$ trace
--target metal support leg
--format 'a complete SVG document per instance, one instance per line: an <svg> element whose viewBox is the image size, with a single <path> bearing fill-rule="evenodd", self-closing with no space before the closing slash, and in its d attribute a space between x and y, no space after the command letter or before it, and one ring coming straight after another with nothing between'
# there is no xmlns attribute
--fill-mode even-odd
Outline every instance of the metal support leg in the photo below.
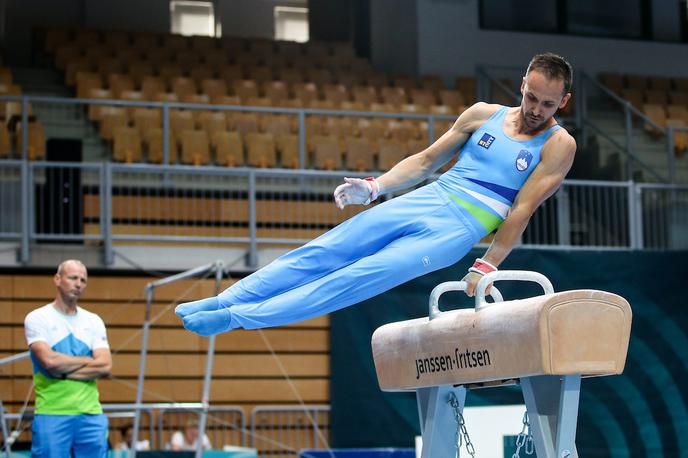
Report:
<svg viewBox="0 0 688 458"><path fill-rule="evenodd" d="M2 402L0 399L0 425L3 437L4 447L4 451L7 458L11 458L11 453L10 436L5 417L4 412L4 407Z"/></svg>
<svg viewBox="0 0 688 458"><path fill-rule="evenodd" d="M456 449L456 436L457 426L453 410L449 403L449 393L454 392L462 412L465 403L466 389L462 387L455 388L449 385L417 389L417 398L422 438L423 439L421 458L448 457L458 456Z"/></svg>
<svg viewBox="0 0 688 458"><path fill-rule="evenodd" d="M567 376L541 376L522 378L521 383L523 394L527 409L537 455L545 457L568 458L578 458L575 442L581 375L569 375Z"/></svg>

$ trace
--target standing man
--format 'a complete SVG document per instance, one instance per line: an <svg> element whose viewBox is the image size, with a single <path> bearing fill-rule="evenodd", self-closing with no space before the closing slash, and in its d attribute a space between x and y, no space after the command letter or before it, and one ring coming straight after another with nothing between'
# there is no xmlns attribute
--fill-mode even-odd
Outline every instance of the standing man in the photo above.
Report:
<svg viewBox="0 0 688 458"><path fill-rule="evenodd" d="M35 406L35 415L32 427L32 457L65 458L98 458L107 456L107 439L108 423L100 405L96 379L110 376L112 362L104 323L100 317L76 305L87 284L87 270L83 263L77 260L67 260L60 264L54 278L57 293L54 301L29 313L25 319L25 333L33 365L33 378L36 397Z"/></svg>

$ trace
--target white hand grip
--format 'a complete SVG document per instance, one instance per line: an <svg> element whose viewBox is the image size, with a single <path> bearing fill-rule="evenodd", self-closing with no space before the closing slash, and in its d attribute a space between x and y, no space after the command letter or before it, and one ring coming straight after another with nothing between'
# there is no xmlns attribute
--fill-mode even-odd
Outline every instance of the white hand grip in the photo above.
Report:
<svg viewBox="0 0 688 458"><path fill-rule="evenodd" d="M553 294L554 290L553 286L547 277L540 273L531 271L507 270L503 271L497 271L491 272L483 276L478 283L476 289L476 310L486 305L485 296L485 292L488 285L496 281L503 280L509 280L528 281L538 283L543 289L545 294Z"/></svg>
<svg viewBox="0 0 688 458"><path fill-rule="evenodd" d="M439 309L439 299L442 294L449 291L465 291L468 282L462 281L452 281L450 282L445 282L438 285L431 291L429 302L429 319L431 320L442 313ZM498 289L493 287L490 294L495 299L495 303L503 300L502 296Z"/></svg>

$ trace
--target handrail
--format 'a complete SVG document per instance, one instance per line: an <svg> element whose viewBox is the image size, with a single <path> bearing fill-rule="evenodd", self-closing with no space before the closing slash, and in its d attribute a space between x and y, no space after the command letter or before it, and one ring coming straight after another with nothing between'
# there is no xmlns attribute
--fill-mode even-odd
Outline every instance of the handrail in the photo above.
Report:
<svg viewBox="0 0 688 458"><path fill-rule="evenodd" d="M618 103L629 109L632 113L639 117L644 121L650 124L654 127L666 134L666 128L664 128L655 123L642 112L636 108L627 100L620 97L608 88L593 78L585 72L581 71L581 76L591 82L599 89L603 91L607 95L611 97Z"/></svg>
<svg viewBox="0 0 688 458"><path fill-rule="evenodd" d="M489 80L493 84L510 96L517 102L520 102L520 97L501 81L492 77L483 66L479 66L477 71ZM490 66L490 68L501 69L506 69L513 70L513 67L503 66Z"/></svg>
<svg viewBox="0 0 688 458"><path fill-rule="evenodd" d="M654 169L645 163L640 159L633 153L629 151L596 125L587 120L584 120L584 124L593 129L600 135L616 147L624 152L631 159L639 164L648 171L661 182L667 182L666 178L664 178L657 173Z"/></svg>
<svg viewBox="0 0 688 458"><path fill-rule="evenodd" d="M266 107L258 106L230 105L209 104L178 102L136 101L113 99L93 99L39 96L32 95L14 96L0 95L0 101L21 101L26 99L30 102L76 105L107 105L129 107L169 108L190 109L213 111L228 111L289 114L297 115L301 113L308 115L337 116L348 117L366 117L399 118L424 120L433 119L452 120L456 119L456 115L448 115L427 113L427 114L366 111L334 110L307 108Z"/></svg>

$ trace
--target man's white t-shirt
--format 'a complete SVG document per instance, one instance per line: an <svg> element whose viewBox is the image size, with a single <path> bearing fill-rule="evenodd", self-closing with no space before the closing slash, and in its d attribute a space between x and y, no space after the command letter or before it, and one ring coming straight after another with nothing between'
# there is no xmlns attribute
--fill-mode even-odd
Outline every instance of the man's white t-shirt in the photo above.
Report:
<svg viewBox="0 0 688 458"><path fill-rule="evenodd" d="M109 348L104 322L99 316L80 307L76 306L76 313L72 315L64 314L55 307L53 302L32 311L27 315L24 322L26 339L29 346L38 341L46 342L53 351L72 356L93 356L93 349ZM74 415L102 413L98 392L95 380L89 381L65 380L53 377L40 363L32 352L33 374L36 397L35 407L38 414Z"/></svg>

